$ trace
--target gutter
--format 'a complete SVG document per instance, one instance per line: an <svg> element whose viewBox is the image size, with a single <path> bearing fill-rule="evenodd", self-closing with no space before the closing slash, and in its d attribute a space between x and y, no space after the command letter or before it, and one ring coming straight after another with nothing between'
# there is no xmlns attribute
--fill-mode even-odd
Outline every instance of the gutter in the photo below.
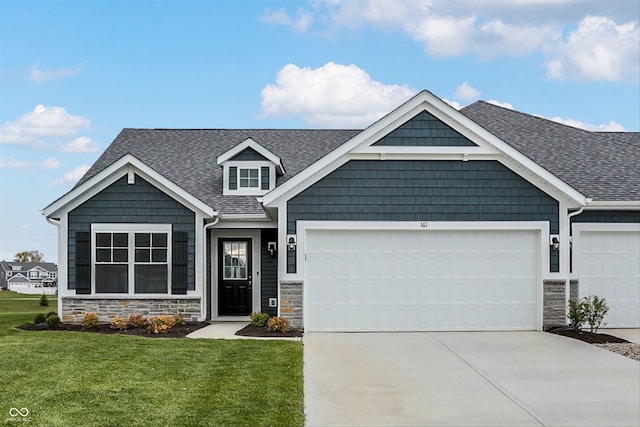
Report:
<svg viewBox="0 0 640 427"><path fill-rule="evenodd" d="M205 285L206 287L207 265L206 253L207 245L207 230L217 225L220 220L220 215L216 212L213 217L214 221L210 223L204 225L203 230L203 245L202 250L204 262L203 263L203 300L201 316L197 321L202 322L206 320L207 306L209 302L206 296L206 292Z"/></svg>
<svg viewBox="0 0 640 427"><path fill-rule="evenodd" d="M572 242L571 227L571 219L576 216L582 213L587 206L581 206L578 210L568 213L567 216L568 237L567 242L568 242L566 250L567 254L566 259L568 264L566 268L565 291L565 323L567 322L568 308L569 303L570 299L571 283L571 269L572 271L571 254L572 247L571 242ZM586 204L588 205L592 202L592 198L586 198Z"/></svg>

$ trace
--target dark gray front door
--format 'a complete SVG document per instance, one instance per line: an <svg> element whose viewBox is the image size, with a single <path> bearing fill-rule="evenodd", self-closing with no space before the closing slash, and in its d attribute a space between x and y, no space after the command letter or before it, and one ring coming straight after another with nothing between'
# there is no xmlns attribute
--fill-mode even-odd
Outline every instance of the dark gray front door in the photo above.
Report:
<svg viewBox="0 0 640 427"><path fill-rule="evenodd" d="M218 262L219 270L219 302L218 313L220 316L247 315L251 313L252 309L252 276L251 239L220 239L218 252L219 256Z"/></svg>

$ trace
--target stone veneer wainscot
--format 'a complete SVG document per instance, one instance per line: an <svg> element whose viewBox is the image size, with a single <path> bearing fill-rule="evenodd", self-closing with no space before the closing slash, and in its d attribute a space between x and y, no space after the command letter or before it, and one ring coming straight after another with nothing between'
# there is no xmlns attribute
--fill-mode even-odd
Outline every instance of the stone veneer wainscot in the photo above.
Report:
<svg viewBox="0 0 640 427"><path fill-rule="evenodd" d="M127 318L131 314L140 314L146 317L151 317L163 315L180 315L188 322L196 322L201 316L201 297L194 297L146 299L139 298L115 299L94 299L71 297L62 297L62 308L61 318L63 322L76 323L82 322L85 313L97 313L99 322L108 322L116 316Z"/></svg>

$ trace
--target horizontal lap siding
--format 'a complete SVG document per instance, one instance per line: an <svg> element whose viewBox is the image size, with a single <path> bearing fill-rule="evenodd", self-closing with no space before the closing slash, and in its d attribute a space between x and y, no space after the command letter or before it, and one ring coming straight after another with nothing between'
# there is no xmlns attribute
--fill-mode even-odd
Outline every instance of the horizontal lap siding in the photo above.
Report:
<svg viewBox="0 0 640 427"><path fill-rule="evenodd" d="M551 234L558 233L558 202L498 162L494 161L385 161L364 160L348 162L289 201L287 233L296 234L296 220L369 221L549 221ZM288 260L287 272L295 272L295 258L293 253Z"/></svg>
<svg viewBox="0 0 640 427"><path fill-rule="evenodd" d="M571 218L572 225L574 223L640 223L640 211L617 211L613 210L597 211L585 210L580 214Z"/></svg>
<svg viewBox="0 0 640 427"><path fill-rule="evenodd" d="M128 184L126 175L72 211L68 215L68 283L69 289L74 289L76 281L76 257L75 236L77 232L91 232L91 223L145 223L172 224L173 231L182 231L187 233L188 237L187 266L187 285L189 290L195 289L195 214L191 211L137 175L134 184Z"/></svg>

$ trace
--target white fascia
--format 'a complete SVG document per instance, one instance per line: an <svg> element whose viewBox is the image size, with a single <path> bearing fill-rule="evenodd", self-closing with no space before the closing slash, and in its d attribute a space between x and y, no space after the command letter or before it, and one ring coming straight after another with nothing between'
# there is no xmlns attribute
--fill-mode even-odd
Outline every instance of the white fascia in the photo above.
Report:
<svg viewBox="0 0 640 427"><path fill-rule="evenodd" d="M280 158L262 146L251 138L247 138L247 139L221 155L217 159L217 164L220 165L232 159L246 149L250 148L254 150L271 162L275 164L280 174L284 174L285 171Z"/></svg>
<svg viewBox="0 0 640 427"><path fill-rule="evenodd" d="M356 157L377 154L381 160L388 152L388 158L406 158L413 156L426 159L430 156L444 158L449 155L462 160L486 158L493 156L496 160L505 157L512 162L520 165L531 176L538 176L542 182L546 183L545 187L551 187L579 206L586 205L586 197L503 141L480 126L428 91L423 91L364 130L327 155L263 197L264 206L271 207L277 199L287 200L348 161L350 155ZM479 146L475 147L394 147L372 146L377 141L422 111L427 111Z"/></svg>
<svg viewBox="0 0 640 427"><path fill-rule="evenodd" d="M129 176L134 172L168 195L195 212L199 212L206 217L212 217L218 214L215 210L163 176L132 155L127 154L80 185L76 187L43 209L42 212L47 218L56 217L62 212L68 212L83 203L103 190L125 175Z"/></svg>
<svg viewBox="0 0 640 427"><path fill-rule="evenodd" d="M640 201L592 201L583 209L588 210L640 210Z"/></svg>

